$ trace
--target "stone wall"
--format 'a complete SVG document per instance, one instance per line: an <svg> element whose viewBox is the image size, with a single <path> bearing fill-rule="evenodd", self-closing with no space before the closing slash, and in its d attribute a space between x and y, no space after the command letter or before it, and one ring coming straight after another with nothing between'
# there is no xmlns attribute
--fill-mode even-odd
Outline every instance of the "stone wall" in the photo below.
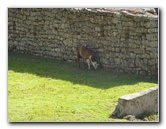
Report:
<svg viewBox="0 0 166 129"><path fill-rule="evenodd" d="M122 117L126 115L132 115L137 116L141 115L146 112L151 113L156 112L154 113L158 113L158 108L159 110L158 103L158 86L156 87L150 88L146 90L144 90L140 92L127 95L120 97L118 101L118 104L112 115L119 117Z"/></svg>
<svg viewBox="0 0 166 129"><path fill-rule="evenodd" d="M117 12L105 11L107 12L99 11L94 11L86 9L58 8L56 9L50 8L8 8L8 44L9 50L14 50L30 54L37 56L47 57L55 59L63 59L69 61L76 61L76 54L75 50L78 45L86 46L92 49L97 53L100 58L100 62L103 64L104 68L109 68L124 72L137 74L145 76L156 77L158 76L158 16L154 15L132 14L125 11Z"/></svg>

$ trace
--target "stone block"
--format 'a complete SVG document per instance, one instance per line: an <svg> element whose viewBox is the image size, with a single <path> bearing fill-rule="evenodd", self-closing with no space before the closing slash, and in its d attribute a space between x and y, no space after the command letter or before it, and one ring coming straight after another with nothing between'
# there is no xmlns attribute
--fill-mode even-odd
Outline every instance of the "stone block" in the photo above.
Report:
<svg viewBox="0 0 166 129"><path fill-rule="evenodd" d="M158 111L158 86L152 88L150 88L146 90L140 91L140 92L127 95L120 97L118 101L118 104L115 109L113 113L111 114L118 117L122 117L126 115L131 115L136 116L141 115L145 112L153 112L157 113Z"/></svg>
<svg viewBox="0 0 166 129"><path fill-rule="evenodd" d="M118 18L112 18L112 23L116 24L120 21L119 20Z"/></svg>
<svg viewBox="0 0 166 129"><path fill-rule="evenodd" d="M156 41L158 40L158 34L156 33L152 34L146 34L146 38L151 41L151 40Z"/></svg>
<svg viewBox="0 0 166 129"><path fill-rule="evenodd" d="M148 28L158 28L158 21L154 20L155 21L149 21L144 24L145 27Z"/></svg>

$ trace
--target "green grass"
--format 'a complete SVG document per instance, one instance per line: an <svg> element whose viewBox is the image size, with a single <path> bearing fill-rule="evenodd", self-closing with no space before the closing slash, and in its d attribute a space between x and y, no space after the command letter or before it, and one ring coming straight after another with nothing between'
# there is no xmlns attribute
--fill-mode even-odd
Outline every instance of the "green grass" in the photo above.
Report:
<svg viewBox="0 0 166 129"><path fill-rule="evenodd" d="M8 121L12 122L25 121L43 121L47 122L48 121L54 122L63 121L70 121L74 122L81 121L87 122L94 121L122 121L116 118L110 117L115 108L117 104L118 98L124 95L137 92L158 85L156 79L147 79L143 77L121 73L116 72L112 70L98 69L100 70L91 70L89 71L87 67L84 69L79 69L76 63L68 63L70 62L42 58L19 53L9 52L8 57Z"/></svg>

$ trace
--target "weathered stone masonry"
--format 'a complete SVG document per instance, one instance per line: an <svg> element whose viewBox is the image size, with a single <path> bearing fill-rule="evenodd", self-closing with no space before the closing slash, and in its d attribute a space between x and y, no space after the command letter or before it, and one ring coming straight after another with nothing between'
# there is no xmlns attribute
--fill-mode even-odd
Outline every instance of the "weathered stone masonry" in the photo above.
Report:
<svg viewBox="0 0 166 129"><path fill-rule="evenodd" d="M82 45L87 46L91 48L98 53L101 62L105 68L109 68L118 70L122 72L133 73L145 76L157 77L158 73L158 15L147 16L149 15L132 14L124 11L120 12L106 12L98 11L96 12L85 9L57 8L59 9L47 8L8 8L8 44L9 50L12 49L25 53L34 54L32 55L59 59L63 59L69 61L76 61L76 54L75 50L78 45Z"/></svg>

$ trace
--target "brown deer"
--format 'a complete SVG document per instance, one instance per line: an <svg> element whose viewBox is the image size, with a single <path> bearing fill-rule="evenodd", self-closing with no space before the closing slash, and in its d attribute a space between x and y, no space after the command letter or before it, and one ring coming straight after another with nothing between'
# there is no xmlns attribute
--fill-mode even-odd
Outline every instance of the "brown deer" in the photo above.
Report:
<svg viewBox="0 0 166 129"><path fill-rule="evenodd" d="M99 65L96 60L94 53L92 52L93 51L88 48L83 46L79 46L79 48L78 46L76 50L77 52L77 59L79 67L80 67L80 60L81 58L86 59L86 61L88 65L89 71L90 69L90 65L91 63L96 70L98 66Z"/></svg>

